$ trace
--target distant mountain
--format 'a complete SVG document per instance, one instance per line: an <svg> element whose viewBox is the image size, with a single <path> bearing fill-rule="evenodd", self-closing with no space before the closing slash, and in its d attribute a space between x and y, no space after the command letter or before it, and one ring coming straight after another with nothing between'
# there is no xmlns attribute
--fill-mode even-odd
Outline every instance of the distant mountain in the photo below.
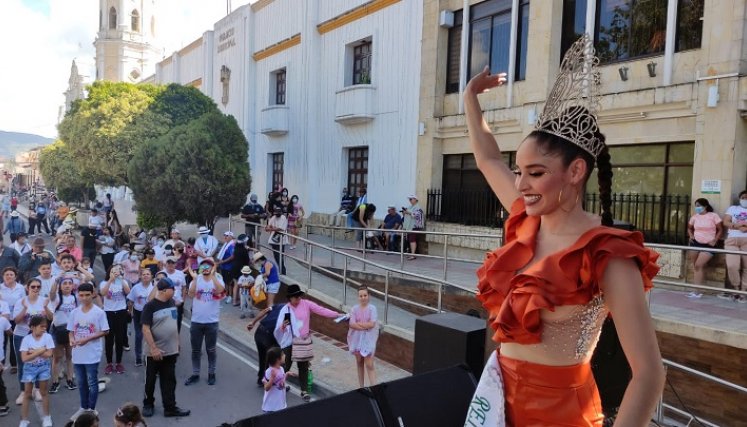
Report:
<svg viewBox="0 0 747 427"><path fill-rule="evenodd" d="M7 157L13 159L17 153L29 150L36 147L51 144L54 140L54 139L32 134L13 132L9 132L0 130L0 157Z"/></svg>

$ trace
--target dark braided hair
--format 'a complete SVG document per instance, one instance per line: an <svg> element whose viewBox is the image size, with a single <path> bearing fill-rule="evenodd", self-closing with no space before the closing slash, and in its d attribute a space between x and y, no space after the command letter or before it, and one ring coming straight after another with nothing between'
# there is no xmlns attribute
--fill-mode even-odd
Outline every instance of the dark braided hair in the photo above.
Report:
<svg viewBox="0 0 747 427"><path fill-rule="evenodd" d="M526 138L533 138L538 146L544 150L545 154L551 154L560 155L564 166L568 167L575 159L580 158L585 161L587 168L586 176L584 180L584 184L587 182L595 166L598 168L598 177L602 225L607 226L613 226L613 217L611 209L611 181L613 176L610 158L609 150L606 144L595 161L592 155L583 149L564 138L548 133L541 131L533 131ZM595 135L603 144L606 139L603 134L597 131Z"/></svg>

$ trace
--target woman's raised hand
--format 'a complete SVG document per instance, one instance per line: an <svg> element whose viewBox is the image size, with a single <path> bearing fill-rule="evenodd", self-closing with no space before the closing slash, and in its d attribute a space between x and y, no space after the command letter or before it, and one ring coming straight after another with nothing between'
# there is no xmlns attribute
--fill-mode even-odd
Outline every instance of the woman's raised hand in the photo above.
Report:
<svg viewBox="0 0 747 427"><path fill-rule="evenodd" d="M478 94L486 92L495 87L501 86L507 82L507 73L490 74L489 66L486 65L483 70L472 78L467 85L466 90L473 92L474 94Z"/></svg>

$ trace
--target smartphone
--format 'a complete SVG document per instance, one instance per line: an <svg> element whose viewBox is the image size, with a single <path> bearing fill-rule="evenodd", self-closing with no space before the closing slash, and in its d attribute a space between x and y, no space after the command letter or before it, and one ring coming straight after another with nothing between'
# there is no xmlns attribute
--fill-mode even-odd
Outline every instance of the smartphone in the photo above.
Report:
<svg viewBox="0 0 747 427"><path fill-rule="evenodd" d="M291 318L290 313L285 313L284 320L289 322L290 323Z"/></svg>

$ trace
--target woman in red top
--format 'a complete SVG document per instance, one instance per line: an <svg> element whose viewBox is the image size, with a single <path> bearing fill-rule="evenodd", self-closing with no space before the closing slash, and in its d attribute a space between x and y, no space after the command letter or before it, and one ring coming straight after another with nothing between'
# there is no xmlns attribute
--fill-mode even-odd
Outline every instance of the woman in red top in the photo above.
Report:
<svg viewBox="0 0 747 427"><path fill-rule="evenodd" d="M478 273L478 298L487 310L495 332L493 339L501 344L496 358L489 361L500 366L503 396L493 393L492 398L506 400L490 403L496 407L505 405L505 426L603 426L600 398L589 363L606 314L613 315L621 343L633 373L617 416L616 426L647 426L664 385L664 372L653 324L644 295L657 271L657 254L643 247L642 234L610 228L612 221L610 188L612 175L609 153L597 125L594 111L586 107L588 89L594 90L592 80L582 80L592 65L593 48L589 39L583 36L566 54L558 81L535 128L523 141L516 152L516 168L512 172L503 161L498 144L483 116L477 95L505 83L506 74L490 74L487 68L473 78L465 88L464 99L470 140L478 166L504 207L510 207L510 216L505 225L503 246L490 253ZM596 164L602 210L601 217L585 211L581 203L585 185ZM571 106L561 98L575 83L579 105Z"/></svg>

